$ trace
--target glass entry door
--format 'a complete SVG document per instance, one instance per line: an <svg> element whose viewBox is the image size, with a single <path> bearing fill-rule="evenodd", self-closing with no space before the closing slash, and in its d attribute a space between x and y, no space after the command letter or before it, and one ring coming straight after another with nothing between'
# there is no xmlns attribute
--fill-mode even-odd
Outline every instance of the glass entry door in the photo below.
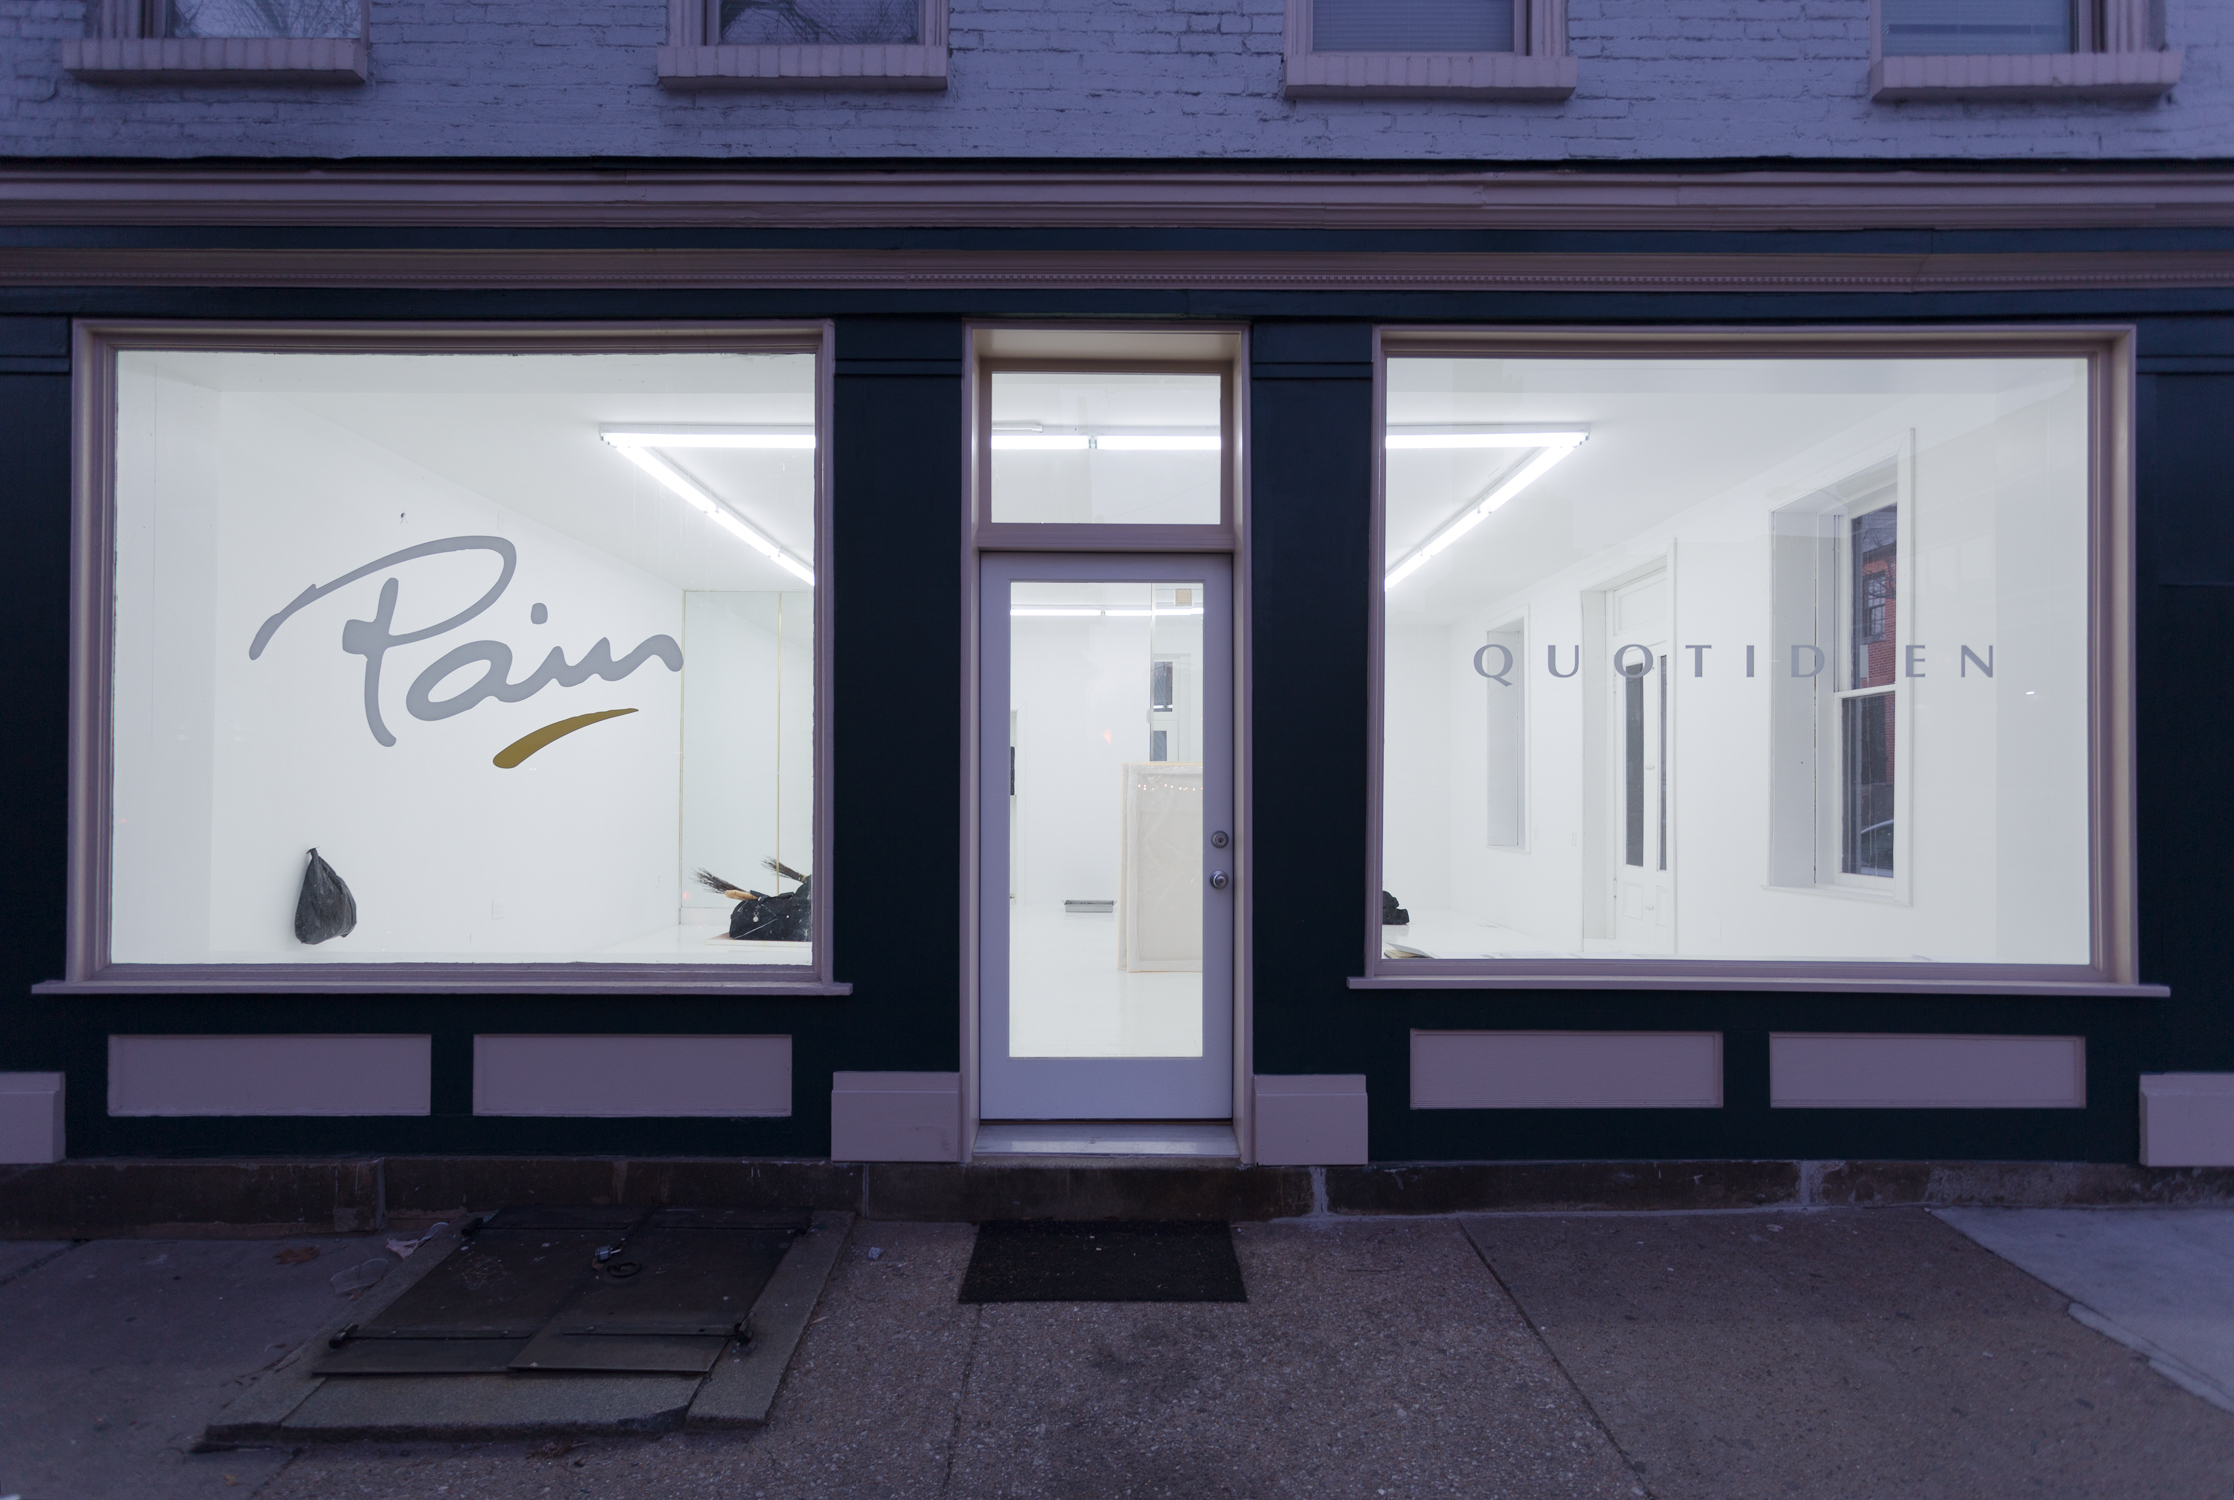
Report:
<svg viewBox="0 0 2234 1500"><path fill-rule="evenodd" d="M1230 562L1223 556L1006 555L985 556L982 565L980 962L981 1116L989 1120L1222 1120L1232 1117L1233 840Z"/></svg>

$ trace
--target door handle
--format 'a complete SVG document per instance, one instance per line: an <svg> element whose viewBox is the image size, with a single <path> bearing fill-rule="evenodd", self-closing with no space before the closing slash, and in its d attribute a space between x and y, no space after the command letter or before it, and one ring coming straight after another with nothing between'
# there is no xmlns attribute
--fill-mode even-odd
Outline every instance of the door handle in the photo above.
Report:
<svg viewBox="0 0 2234 1500"><path fill-rule="evenodd" d="M1225 890L1229 884L1229 878L1226 872L1222 870L1213 870L1208 877L1208 883L1215 890Z"/></svg>

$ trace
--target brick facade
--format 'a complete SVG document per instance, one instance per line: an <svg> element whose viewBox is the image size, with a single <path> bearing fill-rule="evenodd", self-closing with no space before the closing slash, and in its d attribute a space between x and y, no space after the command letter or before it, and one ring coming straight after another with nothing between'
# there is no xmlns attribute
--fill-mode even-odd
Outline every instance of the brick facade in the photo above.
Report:
<svg viewBox="0 0 2234 1500"><path fill-rule="evenodd" d="M346 87L85 83L61 71L61 43L85 27L80 0L0 0L0 154L17 156L758 157L1470 159L1833 158L2177 159L2221 155L2234 140L2234 7L2223 0L2168 0L2167 40L2184 53L2184 81L2163 101L1872 102L1868 95L1870 0L1571 0L1569 34L1582 79L1574 98L1557 104L1439 100L1288 100L1281 96L1283 0L953 0L951 85L944 93L802 92L688 94L659 87L653 50L667 39L661 0L523 5L372 0L370 82Z"/></svg>

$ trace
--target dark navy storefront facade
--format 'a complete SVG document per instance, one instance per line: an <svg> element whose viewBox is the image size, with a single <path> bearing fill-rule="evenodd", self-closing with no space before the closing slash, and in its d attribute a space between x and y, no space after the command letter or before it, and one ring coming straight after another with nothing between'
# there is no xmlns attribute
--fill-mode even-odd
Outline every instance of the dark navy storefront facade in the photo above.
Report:
<svg viewBox="0 0 2234 1500"><path fill-rule="evenodd" d="M1891 215L1879 228L910 228L416 227L19 221L0 228L0 473L5 473L5 816L11 856L0 875L0 1071L66 1075L69 1158L586 1157L827 1159L833 1074L961 1070L962 856L954 790L964 774L964 355L970 326L999 321L1247 325L1246 762L1251 838L1245 933L1256 1075L1365 1075L1372 1162L2140 1162L2140 1076L2234 1070L2225 933L2234 901L2234 801L2221 790L2234 706L2221 663L2234 630L2234 227L1930 227ZM841 909L832 966L851 994L36 994L63 973L69 835L72 327L75 319L520 324L831 321L835 355L831 418L831 813ZM2140 981L2169 993L2107 996L1667 990L1357 989L1366 905L1375 329L1427 324L1517 328L2131 325L2137 330L2134 783ZM793 1110L787 1118L510 1119L473 1113L473 1038L510 1032L582 1035L745 1033L791 1037ZM431 1037L431 1112L423 1117L123 1117L105 1107L112 1035L409 1033ZM1720 1109L1412 1109L1409 1073L1413 1030L1719 1032L1724 1097ZM1772 1109L1770 1034L2083 1035L2085 1106L2059 1109ZM1421 256L1482 270L1513 264L1512 285L1418 289ZM825 286L799 284L799 261L826 253L845 271ZM1225 268L1199 285L1154 284L1164 264ZM1331 258L1342 273L1324 290L1283 268ZM781 253L793 268L755 288L754 258ZM623 269L557 285L570 258Z"/></svg>

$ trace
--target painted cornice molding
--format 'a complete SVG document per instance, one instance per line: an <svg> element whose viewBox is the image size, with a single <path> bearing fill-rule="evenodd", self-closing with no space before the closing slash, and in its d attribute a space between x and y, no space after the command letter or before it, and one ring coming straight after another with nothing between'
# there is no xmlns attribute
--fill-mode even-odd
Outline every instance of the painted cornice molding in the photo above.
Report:
<svg viewBox="0 0 2234 1500"><path fill-rule="evenodd" d="M0 250L0 285L27 287L164 286L473 289L617 288L920 289L963 288L1174 289L1360 292L1435 291L1737 293L1892 293L2234 287L2234 251L1909 255L1470 254L1391 252L1066 252L937 250L381 249L328 250L80 248Z"/></svg>
<svg viewBox="0 0 2234 1500"><path fill-rule="evenodd" d="M0 168L0 226L446 226L686 228L1090 228L1756 230L2234 227L2234 170L1722 171L1191 172L805 170L794 172L632 169L590 170L214 168L154 163Z"/></svg>

